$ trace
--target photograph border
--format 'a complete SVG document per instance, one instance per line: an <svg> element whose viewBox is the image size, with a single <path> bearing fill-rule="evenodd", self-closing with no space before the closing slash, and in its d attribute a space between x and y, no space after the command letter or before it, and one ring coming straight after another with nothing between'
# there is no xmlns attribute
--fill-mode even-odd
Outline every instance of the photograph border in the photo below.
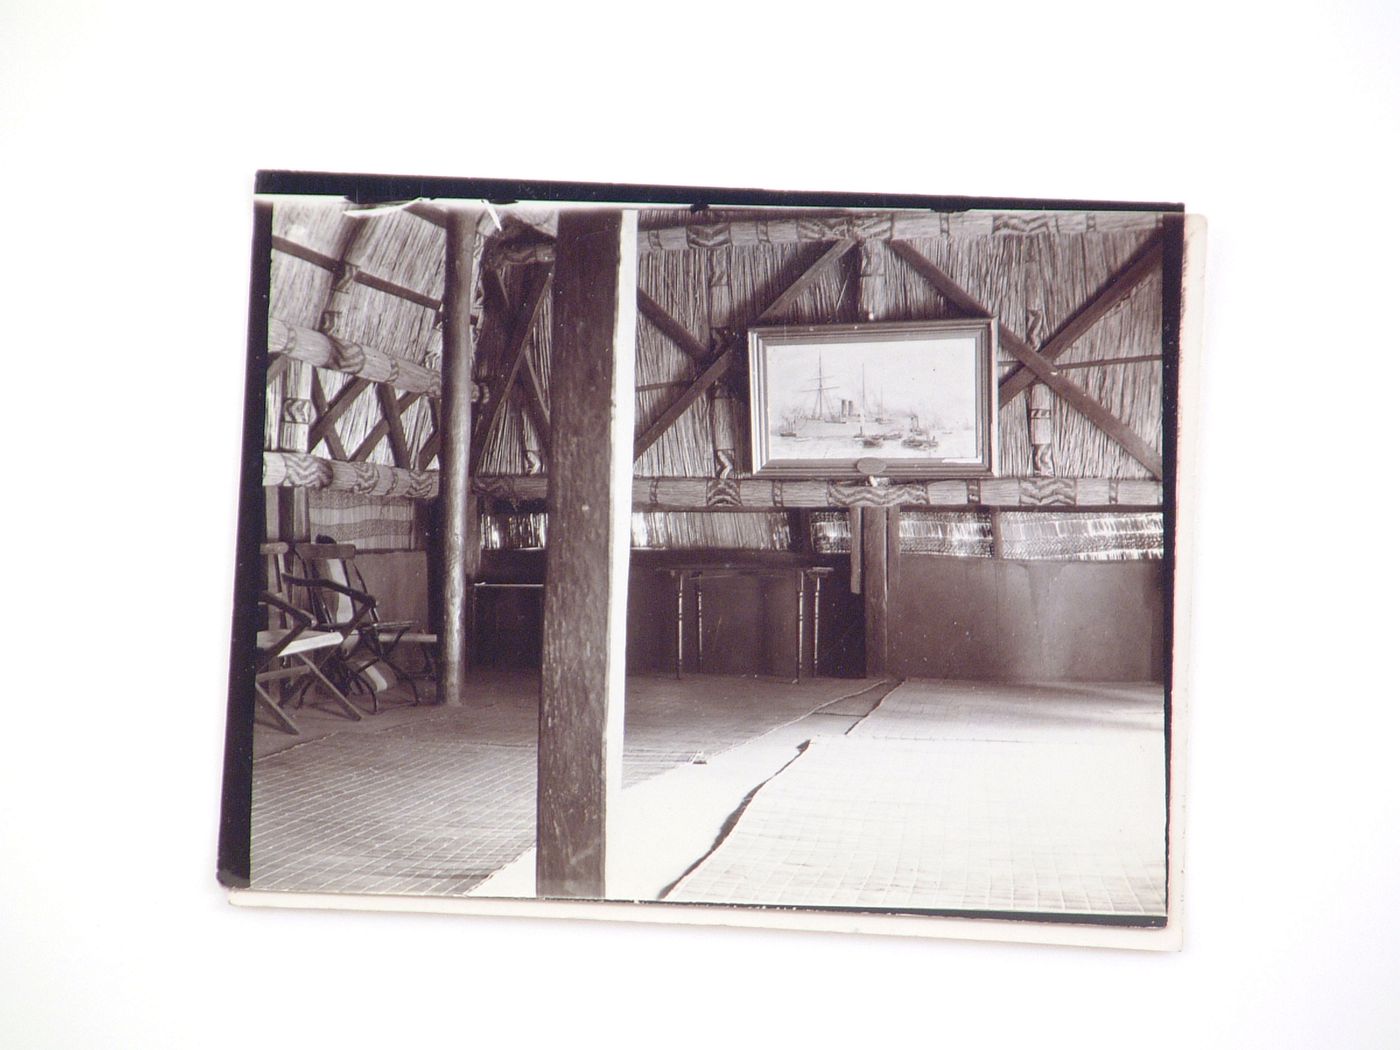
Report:
<svg viewBox="0 0 1400 1050"><path fill-rule="evenodd" d="M1178 442L1183 436L1178 369L1184 359L1199 352L1199 305L1185 298L1202 284L1204 224L1193 224L1190 238L1183 204L1004 198L905 196L853 193L806 193L468 179L259 172L255 192L244 435L222 804L219 830L218 877L234 903L249 905L673 922L1161 949L1181 947L1181 895L1179 721L1184 706L1185 582L1180 572ZM1163 219L1163 510L1165 535L1165 744L1167 755L1167 917L1134 923L1086 917L1000 913L980 915L877 909L819 909L733 905L698 906L653 902L488 898L409 898L381 895L299 893L250 890L254 619L264 502L260 467L270 265L272 201L283 196L343 196L360 205L402 203L427 196L493 202L594 203L626 208L685 203L698 212L713 206L830 207L865 209L925 208L934 211L996 210L1161 212ZM1188 308L1198 312L1185 342L1181 335Z"/></svg>

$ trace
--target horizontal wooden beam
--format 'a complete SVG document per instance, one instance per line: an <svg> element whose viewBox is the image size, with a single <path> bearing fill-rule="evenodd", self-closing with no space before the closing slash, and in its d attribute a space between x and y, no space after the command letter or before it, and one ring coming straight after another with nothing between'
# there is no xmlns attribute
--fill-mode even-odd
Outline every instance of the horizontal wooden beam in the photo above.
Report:
<svg viewBox="0 0 1400 1050"><path fill-rule="evenodd" d="M1147 231L1161 228L1162 214L1154 212L930 212L913 211L844 213L688 224L639 231L639 252L700 250L842 240L955 239L1035 235L1044 233L1065 235L1101 232ZM552 262L554 257L553 241L532 236L494 244L488 252L490 264Z"/></svg>
<svg viewBox="0 0 1400 1050"><path fill-rule="evenodd" d="M910 210L890 212L845 213L689 224L639 231L639 248L642 252L718 248L833 241L842 239L871 240L984 237L1158 229L1162 219L1158 212L931 212Z"/></svg>
<svg viewBox="0 0 1400 1050"><path fill-rule="evenodd" d="M313 329L288 324L275 318L268 318L268 352L374 382L385 383L405 392L421 393L433 398L441 397L441 374L407 359L362 344L339 341Z"/></svg>
<svg viewBox="0 0 1400 1050"><path fill-rule="evenodd" d="M441 301L426 294L352 267L347 272L353 282L413 303L435 312L441 309ZM338 273L345 269L345 262L284 238L273 236L272 249L310 263L334 273Z"/></svg>
<svg viewBox="0 0 1400 1050"><path fill-rule="evenodd" d="M736 479L635 477L632 497L634 510L765 510L896 506L970 510L980 508L1031 509L1050 507L1108 509L1157 509L1162 505L1163 489L1161 482L1145 479L1030 477L902 482L876 488L862 481L835 481L816 479ZM542 500L547 497L548 479L543 476L484 476L474 479L475 492L510 502Z"/></svg>
<svg viewBox="0 0 1400 1050"><path fill-rule="evenodd" d="M362 495L426 500L437 498L439 484L438 471L419 471L368 463L348 463L306 454L265 451L263 457L263 486L276 487L346 491Z"/></svg>
<svg viewBox="0 0 1400 1050"><path fill-rule="evenodd" d="M1052 362L1099 321L1129 296L1137 286L1150 275L1159 270L1162 262L1163 243L1160 233L1149 239L1113 277L1060 327L1056 333L1039 348L1040 357ZM999 405L1005 406L1034 381L1033 374L1019 366L1001 378L998 391Z"/></svg>

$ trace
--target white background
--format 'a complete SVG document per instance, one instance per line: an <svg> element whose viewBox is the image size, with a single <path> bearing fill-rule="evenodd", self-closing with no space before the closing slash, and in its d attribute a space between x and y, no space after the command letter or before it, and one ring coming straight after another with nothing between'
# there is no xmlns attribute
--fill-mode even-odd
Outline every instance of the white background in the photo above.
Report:
<svg viewBox="0 0 1400 1050"><path fill-rule="evenodd" d="M1396 283L1397 7L1392 3L961 4L764 5L724 2L618 11L607 5L103 5L9 0L0 19L0 329L6 374L5 673L0 730L0 1044L19 1047L149 1047L639 1045L1382 1047L1400 1045L1400 790L1393 758L1400 736L1395 674ZM1174 955L629 925L234 910L213 879L231 581L253 172L257 167L927 193L1181 200L1210 219L1190 740L1186 950Z"/></svg>

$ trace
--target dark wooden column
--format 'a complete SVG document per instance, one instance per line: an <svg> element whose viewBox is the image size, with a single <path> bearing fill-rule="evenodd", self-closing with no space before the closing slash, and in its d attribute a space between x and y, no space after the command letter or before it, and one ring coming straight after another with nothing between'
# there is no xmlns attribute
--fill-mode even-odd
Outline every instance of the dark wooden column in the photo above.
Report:
<svg viewBox="0 0 1400 1050"><path fill-rule="evenodd" d="M888 536L890 512L880 507L865 507L861 516L863 530L860 539L862 550L862 593L864 598L866 650L866 673L871 676L884 674L887 668L888 650Z"/></svg>
<svg viewBox="0 0 1400 1050"><path fill-rule="evenodd" d="M605 896L607 829L611 799L620 791L626 618L635 404L634 397L637 279L635 212L566 210L559 219L552 306L551 417L552 433L538 764L537 894L552 897L599 898Z"/></svg>
<svg viewBox="0 0 1400 1050"><path fill-rule="evenodd" d="M439 428L443 436L438 498L441 502L442 594L442 623L439 638L440 653L438 699L442 703L460 706L467 669L467 618L470 589L479 554L474 497L471 490L469 472L470 455L472 374L474 353L471 312L476 273L477 210L456 207L446 213L446 264L444 298L442 407Z"/></svg>

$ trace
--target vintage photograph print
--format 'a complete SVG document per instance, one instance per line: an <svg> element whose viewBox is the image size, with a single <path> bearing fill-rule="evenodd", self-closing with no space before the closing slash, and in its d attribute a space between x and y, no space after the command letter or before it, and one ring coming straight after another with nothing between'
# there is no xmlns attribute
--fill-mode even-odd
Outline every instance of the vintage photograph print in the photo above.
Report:
<svg viewBox="0 0 1400 1050"><path fill-rule="evenodd" d="M245 457L220 872L238 901L612 916L599 902L626 902L629 918L1171 947L1178 934L1179 869L1171 778L1178 537L1178 393L1187 220L1178 205L863 199L705 190L263 174L255 210Z"/></svg>

